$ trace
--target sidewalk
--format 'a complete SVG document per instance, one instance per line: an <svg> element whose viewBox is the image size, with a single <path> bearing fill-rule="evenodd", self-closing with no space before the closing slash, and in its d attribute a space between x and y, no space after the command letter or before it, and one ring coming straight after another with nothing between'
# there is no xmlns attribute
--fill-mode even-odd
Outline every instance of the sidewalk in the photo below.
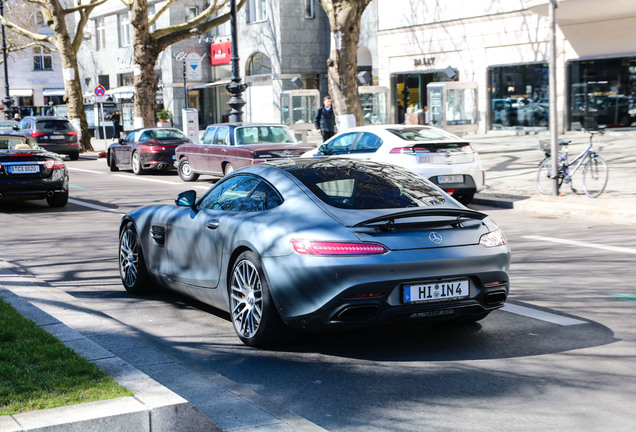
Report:
<svg viewBox="0 0 636 432"><path fill-rule="evenodd" d="M605 191L597 198L589 198L583 192L581 183L582 175L581 168L574 177L573 185L578 192L572 192L570 185L562 185L560 197L544 195L539 192L536 185L537 168L545 155L539 148L539 139L549 139L548 132L543 132L535 135L491 134L484 136L465 136L480 154L486 173L486 188L476 195L474 203L533 212L553 217L576 217L597 218L614 223L636 224L636 132L631 131L619 132L608 131L604 136L596 136L594 140L595 146L608 165L609 171L609 179ZM586 148L589 142L589 133L572 133L561 137L572 141L569 147L569 154L575 157L578 153Z"/></svg>

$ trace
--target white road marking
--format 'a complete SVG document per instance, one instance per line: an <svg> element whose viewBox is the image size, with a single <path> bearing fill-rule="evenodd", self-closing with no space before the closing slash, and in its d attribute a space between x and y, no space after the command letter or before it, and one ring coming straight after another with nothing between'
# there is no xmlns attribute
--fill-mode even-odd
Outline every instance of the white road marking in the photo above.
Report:
<svg viewBox="0 0 636 432"><path fill-rule="evenodd" d="M70 171L84 172L88 173L101 174L105 174L105 172L101 171L91 170L83 169L72 167L68 167L66 168Z"/></svg>
<svg viewBox="0 0 636 432"><path fill-rule="evenodd" d="M550 242L582 247L592 248L610 251L615 252L632 254L636 254L636 249L632 248L619 247L583 242L572 240L554 238L550 237L536 236L523 236L523 238L534 240Z"/></svg>
<svg viewBox="0 0 636 432"><path fill-rule="evenodd" d="M507 303L501 310L511 313L539 320L544 321L563 326L568 326L586 324L586 321L579 320L560 315L555 314L531 308Z"/></svg>
<svg viewBox="0 0 636 432"><path fill-rule="evenodd" d="M174 186L187 186L182 182L175 182L153 178L145 177L134 176L130 176L125 174L114 174L114 176L129 179L151 182L171 185ZM194 185L191 188L206 190L207 191L211 186Z"/></svg>
<svg viewBox="0 0 636 432"><path fill-rule="evenodd" d="M89 208L100 211L109 212L118 214L122 215L125 214L116 209L114 209L93 204L81 201L74 199L69 199L68 202L77 205Z"/></svg>

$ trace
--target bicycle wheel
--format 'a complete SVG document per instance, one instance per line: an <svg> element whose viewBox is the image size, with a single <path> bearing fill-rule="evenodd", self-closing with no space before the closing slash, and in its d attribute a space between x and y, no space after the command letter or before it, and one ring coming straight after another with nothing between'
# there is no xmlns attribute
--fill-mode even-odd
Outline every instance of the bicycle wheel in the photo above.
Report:
<svg viewBox="0 0 636 432"><path fill-rule="evenodd" d="M589 197L594 198L599 196L605 189L608 179L608 170L606 162L599 156L591 156L585 166L583 172L583 186L585 194Z"/></svg>
<svg viewBox="0 0 636 432"><path fill-rule="evenodd" d="M553 185L554 180L552 172L552 161L550 156L542 161L539 167L537 175L537 182L538 190L543 194L550 195L553 191ZM561 186L562 178L559 178L559 187Z"/></svg>

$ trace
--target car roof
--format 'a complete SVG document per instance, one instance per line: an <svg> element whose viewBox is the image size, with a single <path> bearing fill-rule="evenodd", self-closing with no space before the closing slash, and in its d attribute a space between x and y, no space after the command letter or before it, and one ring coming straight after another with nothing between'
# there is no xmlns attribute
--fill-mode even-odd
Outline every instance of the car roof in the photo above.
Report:
<svg viewBox="0 0 636 432"><path fill-rule="evenodd" d="M25 119L33 119L37 121L44 120L57 120L70 121L66 118L55 116L26 116L22 118Z"/></svg>
<svg viewBox="0 0 636 432"><path fill-rule="evenodd" d="M259 126L276 126L289 127L283 124L277 123L270 123L250 122L229 122L225 123L210 124L206 128L222 126L241 127L252 126L250 127Z"/></svg>

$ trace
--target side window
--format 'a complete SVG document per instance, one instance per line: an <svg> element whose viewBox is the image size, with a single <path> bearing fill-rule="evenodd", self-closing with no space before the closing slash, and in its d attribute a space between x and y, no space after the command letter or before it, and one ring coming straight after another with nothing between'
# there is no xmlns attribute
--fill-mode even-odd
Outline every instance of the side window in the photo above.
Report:
<svg viewBox="0 0 636 432"><path fill-rule="evenodd" d="M331 141L328 145L328 153L331 154L342 153L346 153L350 152L353 144L357 135L356 131L342 135Z"/></svg>
<svg viewBox="0 0 636 432"><path fill-rule="evenodd" d="M282 198L274 188L262 180L248 197L244 201L239 211L252 212L272 209L282 204L283 200Z"/></svg>
<svg viewBox="0 0 636 432"><path fill-rule="evenodd" d="M202 144L211 144L215 132L217 128L213 127L211 128L207 128L202 139Z"/></svg>
<svg viewBox="0 0 636 432"><path fill-rule="evenodd" d="M20 130L29 129L29 120L27 119L25 119L21 121L20 122L18 126L18 127Z"/></svg>
<svg viewBox="0 0 636 432"><path fill-rule="evenodd" d="M229 134L229 128L225 127L221 127L217 129L217 132L214 138L213 143L215 145L227 145L229 144L228 140Z"/></svg>
<svg viewBox="0 0 636 432"><path fill-rule="evenodd" d="M238 211L241 207L245 199L252 191L261 180L252 176L242 175L238 175L230 178L219 184L214 188L199 202L198 207L201 209L206 209L228 211Z"/></svg>
<svg viewBox="0 0 636 432"><path fill-rule="evenodd" d="M139 138L139 141L146 141L150 139L152 139L152 137L148 132L143 132Z"/></svg>
<svg viewBox="0 0 636 432"><path fill-rule="evenodd" d="M371 153L376 151L382 144L382 140L376 135L372 133L365 132L359 140L356 146L356 152L365 153Z"/></svg>
<svg viewBox="0 0 636 432"><path fill-rule="evenodd" d="M136 132L131 132L125 137L124 141L129 142L130 142L134 141L135 133Z"/></svg>

